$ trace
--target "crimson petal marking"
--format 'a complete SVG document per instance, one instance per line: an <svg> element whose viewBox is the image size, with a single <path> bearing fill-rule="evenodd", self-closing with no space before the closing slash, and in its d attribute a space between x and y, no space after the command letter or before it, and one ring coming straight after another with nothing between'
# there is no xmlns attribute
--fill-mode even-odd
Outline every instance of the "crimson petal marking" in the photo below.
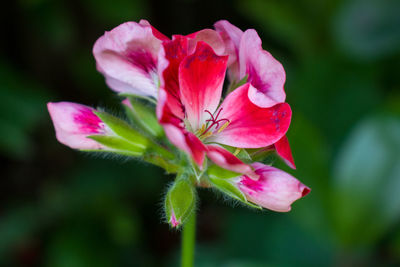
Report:
<svg viewBox="0 0 400 267"><path fill-rule="evenodd" d="M275 149L278 155L284 160L287 165L293 169L297 169L296 168L292 154L288 139L285 134L285 136L284 136L274 144Z"/></svg>
<svg viewBox="0 0 400 267"><path fill-rule="evenodd" d="M248 200L265 208L280 212L287 212L291 210L291 204L295 201L307 195L312 190L306 186L289 174L273 167L262 164L257 162L251 165L255 168L255 172L261 177L256 181L244 175L237 181L237 185L241 191L245 194Z"/></svg>
<svg viewBox="0 0 400 267"><path fill-rule="evenodd" d="M158 54L161 47L161 40L155 37L151 26L132 22L127 22L106 33L97 40L93 48L93 54L96 60L98 70L106 77L107 83L112 89L118 92L125 93L156 97L157 93L157 85L155 81Z"/></svg>
<svg viewBox="0 0 400 267"><path fill-rule="evenodd" d="M220 101L225 74L228 56L217 56L209 45L201 41L197 43L197 45L194 54L187 56L182 62L179 68L179 81L181 96L181 100L185 108L186 116L191 126L193 131L195 131L201 127L209 116L204 110L214 113Z"/></svg>
<svg viewBox="0 0 400 267"><path fill-rule="evenodd" d="M240 79L248 75L248 81L254 86L249 91L249 99L255 104L261 107L270 107L278 103L281 103L285 101L286 95L284 89L285 77L285 72L283 66L268 52L262 49L261 40L255 30L249 29L244 32L240 44L239 53L240 75Z"/></svg>
<svg viewBox="0 0 400 267"><path fill-rule="evenodd" d="M281 103L269 108L262 108L252 103L248 97L248 91L252 86L248 83L230 93L226 98L221 105L222 112L220 114L220 118L224 118L229 119L230 123L224 130L210 137L206 140L210 142L215 142L235 147L244 148L256 148L265 147L273 144L283 137L289 128L292 113L290 107L287 103Z"/></svg>

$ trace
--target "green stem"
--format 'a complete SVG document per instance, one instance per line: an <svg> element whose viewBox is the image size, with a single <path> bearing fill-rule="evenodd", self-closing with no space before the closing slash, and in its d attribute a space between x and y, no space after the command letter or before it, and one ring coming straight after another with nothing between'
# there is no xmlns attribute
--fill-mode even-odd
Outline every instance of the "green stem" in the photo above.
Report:
<svg viewBox="0 0 400 267"><path fill-rule="evenodd" d="M190 216L187 221L183 226L182 237L182 259L181 266L184 267L193 267L194 256L195 244L196 221L196 213L194 212Z"/></svg>

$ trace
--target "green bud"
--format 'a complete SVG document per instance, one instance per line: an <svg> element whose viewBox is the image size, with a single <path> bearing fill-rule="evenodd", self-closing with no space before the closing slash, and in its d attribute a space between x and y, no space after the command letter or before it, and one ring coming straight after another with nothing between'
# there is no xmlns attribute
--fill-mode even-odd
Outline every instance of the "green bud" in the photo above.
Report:
<svg viewBox="0 0 400 267"><path fill-rule="evenodd" d="M175 228L181 226L185 221L195 210L196 198L196 194L195 189L188 177L181 175L183 176L178 176L176 180L169 190L166 196L165 203L165 207L166 217L170 225Z"/></svg>

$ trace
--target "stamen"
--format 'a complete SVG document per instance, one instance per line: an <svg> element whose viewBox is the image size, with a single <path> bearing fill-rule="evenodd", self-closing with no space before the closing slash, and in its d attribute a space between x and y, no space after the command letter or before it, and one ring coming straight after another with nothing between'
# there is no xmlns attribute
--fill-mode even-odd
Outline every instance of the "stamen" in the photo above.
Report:
<svg viewBox="0 0 400 267"><path fill-rule="evenodd" d="M215 129L218 129L218 133L220 132L227 127L230 122L228 119L222 119L218 120L218 118L222 110L222 109L223 108L219 109L215 117L213 115L210 111L206 110L204 111L207 112L210 116L211 118L205 121L208 123L209 122L211 123L204 131L203 126L204 126L205 129L205 125L203 125L201 129L199 131L203 133L200 136L203 138L207 137L213 134L211 133L213 132L209 132L210 129L215 126ZM224 125L219 129L220 123L224 121L226 121Z"/></svg>
<svg viewBox="0 0 400 267"><path fill-rule="evenodd" d="M233 154L236 156L241 150L241 148L236 148L236 149Z"/></svg>

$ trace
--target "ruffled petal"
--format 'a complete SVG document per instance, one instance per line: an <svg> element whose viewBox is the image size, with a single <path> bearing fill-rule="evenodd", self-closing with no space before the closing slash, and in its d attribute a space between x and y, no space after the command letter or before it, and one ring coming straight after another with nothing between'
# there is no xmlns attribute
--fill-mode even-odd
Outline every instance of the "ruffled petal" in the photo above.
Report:
<svg viewBox="0 0 400 267"><path fill-rule="evenodd" d="M47 104L47 105L56 133L57 140L61 143L74 149L101 149L105 147L91 139L86 137L90 135L105 134L109 131L99 117L93 113L94 109L84 105L67 102L50 103Z"/></svg>
<svg viewBox="0 0 400 267"><path fill-rule="evenodd" d="M219 55L223 55L225 52L225 45L223 40L219 34L215 31L211 29L204 29L191 34L185 36L189 38L189 54L191 54L195 52L196 46L199 41L202 41L208 44L214 50L215 54Z"/></svg>
<svg viewBox="0 0 400 267"><path fill-rule="evenodd" d="M219 33L223 40L225 44L225 48L226 52L229 56L228 63L228 75L231 81L237 82L241 79L239 76L239 49L240 43L243 33L244 32L226 20L220 20L214 24L215 30Z"/></svg>
<svg viewBox="0 0 400 267"><path fill-rule="evenodd" d="M295 201L306 195L310 192L310 188L306 186L289 174L273 167L258 163L251 164L255 168L255 172L260 176L258 180L253 180L246 176L242 176L236 182L237 186L245 195L248 200L265 208L280 212L287 212L291 210L291 204Z"/></svg>
<svg viewBox="0 0 400 267"><path fill-rule="evenodd" d="M217 145L207 145L207 157L213 161L214 163L223 168L232 171L239 173L246 174L252 178L257 179L258 177L253 171L251 167L243 162L230 152L223 148Z"/></svg>
<svg viewBox="0 0 400 267"><path fill-rule="evenodd" d="M127 22L106 33L97 40L93 48L93 53L97 64L97 68L105 77L108 85L114 90L121 93L135 94L140 95L156 97L157 93L157 60L162 41L153 34L153 27L143 22L141 24L134 22Z"/></svg>
<svg viewBox="0 0 400 267"><path fill-rule="evenodd" d="M277 154L283 159L288 166L294 169L296 169L296 168L292 154L288 139L285 134L285 136L284 136L274 144L275 149Z"/></svg>
<svg viewBox="0 0 400 267"><path fill-rule="evenodd" d="M281 103L269 108L262 108L252 103L248 97L248 91L252 86L247 83L230 93L223 102L220 107L221 111L219 117L221 119L227 119L231 122L225 129L219 128L213 136L209 137L206 141L215 142L235 147L246 148L256 148L265 147L273 144L283 137L289 128L292 113L290 107L287 103Z"/></svg>
<svg viewBox="0 0 400 267"><path fill-rule="evenodd" d="M242 78L248 75L248 82L250 82L253 87L249 89L249 99L255 104L261 107L270 107L278 103L284 102L286 95L284 89L285 77L285 72L282 65L268 52L262 49L261 40L255 30L251 29L245 31L241 39L239 52L240 72L240 77Z"/></svg>
<svg viewBox="0 0 400 267"><path fill-rule="evenodd" d="M197 46L195 52L184 59L179 68L179 80L181 100L185 108L186 116L191 126L193 131L195 131L201 127L210 116L206 111L214 113L220 101L225 74L228 56L217 56L209 45L201 41L196 44Z"/></svg>

